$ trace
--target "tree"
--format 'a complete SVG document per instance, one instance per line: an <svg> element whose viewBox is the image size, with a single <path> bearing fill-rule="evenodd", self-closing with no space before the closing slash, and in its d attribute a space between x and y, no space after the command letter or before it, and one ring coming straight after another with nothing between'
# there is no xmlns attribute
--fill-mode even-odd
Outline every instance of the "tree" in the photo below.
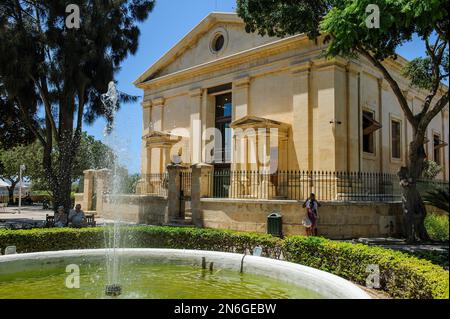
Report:
<svg viewBox="0 0 450 319"><path fill-rule="evenodd" d="M449 199L450 195L449 188L448 186L444 186L442 187L436 187L432 190L428 192L424 195L424 198L425 202L448 213L449 213Z"/></svg>
<svg viewBox="0 0 450 319"><path fill-rule="evenodd" d="M122 193L127 194L135 194L136 192L136 188L139 181L142 177L140 174L135 174L127 175L129 174L122 176Z"/></svg>
<svg viewBox="0 0 450 319"><path fill-rule="evenodd" d="M98 169L107 168L111 169L115 165L116 157L113 150L109 147L85 132L84 131L81 137L80 146L75 156L71 179L71 183L79 181L83 177L84 173L83 172L88 169ZM53 191L47 181L45 173L42 165L34 165L32 168L28 169L27 176L31 181L33 190L47 191L52 194ZM43 156L44 150L40 143L36 142L32 147L37 163L41 164ZM55 153L53 155L53 161L57 160L59 154Z"/></svg>
<svg viewBox="0 0 450 319"><path fill-rule="evenodd" d="M237 13L245 21L247 32L258 32L262 35L281 36L306 33L316 41L323 38L327 44L326 53L329 57L342 56L350 58L366 58L383 75L396 97L400 106L413 130L413 138L409 146L407 165L398 172L402 189L402 198L405 215L408 241L429 240L424 224L426 213L425 206L416 187L416 182L422 175L425 158L424 142L426 130L432 119L448 105L448 91L442 88L441 81L448 77L449 18L447 1L441 0L325 0L302 1L278 0L238 0ZM407 99L395 77L389 71L384 62L388 59L396 59L396 48L410 40L416 34L424 43L426 48L425 57L417 58L409 62L403 70L403 75L409 79L412 86L427 90L427 96L420 111L414 114L408 104ZM366 7L376 4L380 12L380 28L368 28L366 22L372 12L366 13Z"/></svg>
<svg viewBox="0 0 450 319"><path fill-rule="evenodd" d="M20 119L18 109L11 103L6 99L6 95L1 93L2 89L1 78L0 80L0 149L6 149L11 148L15 146L33 143L32 142L36 139L32 132L28 128Z"/></svg>
<svg viewBox="0 0 450 319"><path fill-rule="evenodd" d="M25 164L26 169L23 173L23 179L28 179L32 173L40 169L41 164L38 157L40 145L36 143L26 146L17 146L7 150L0 150L0 178L11 185L7 187L9 196L9 203L14 203L14 191L19 181L19 171L20 165Z"/></svg>
<svg viewBox="0 0 450 319"><path fill-rule="evenodd" d="M96 139L92 136L84 132L82 136L80 146L76 156L75 161L73 173L73 178L76 179L82 177L84 173L83 172L88 169L101 169L105 168L112 169L116 162L117 158L113 150L107 145Z"/></svg>
<svg viewBox="0 0 450 319"><path fill-rule="evenodd" d="M134 54L138 46L139 29L137 23L145 20L154 7L154 0L107 0L103 1L89 0L74 0L70 3L79 6L81 22L78 29L65 26L67 1L55 0L50 1L36 0L32 1L10 0L3 0L0 6L0 80L7 99L17 112L9 112L9 115L24 122L44 148L42 165L55 200L55 207L61 206L70 207L70 191L76 154L79 149L84 121L89 123L109 112L101 102L101 94L107 91L108 83L113 80L121 62L130 54ZM121 102L127 102L133 98L121 93Z"/></svg>
<svg viewBox="0 0 450 319"><path fill-rule="evenodd" d="M435 162L431 160L425 160L422 174L422 177L426 179L435 179L440 172L442 171L442 167Z"/></svg>

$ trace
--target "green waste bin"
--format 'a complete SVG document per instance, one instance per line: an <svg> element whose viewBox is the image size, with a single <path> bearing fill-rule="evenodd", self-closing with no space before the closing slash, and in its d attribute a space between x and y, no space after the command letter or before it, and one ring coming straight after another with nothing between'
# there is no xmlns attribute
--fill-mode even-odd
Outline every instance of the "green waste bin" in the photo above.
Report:
<svg viewBox="0 0 450 319"><path fill-rule="evenodd" d="M273 235L273 236L282 237L282 216L280 213L274 212L267 216L267 233Z"/></svg>

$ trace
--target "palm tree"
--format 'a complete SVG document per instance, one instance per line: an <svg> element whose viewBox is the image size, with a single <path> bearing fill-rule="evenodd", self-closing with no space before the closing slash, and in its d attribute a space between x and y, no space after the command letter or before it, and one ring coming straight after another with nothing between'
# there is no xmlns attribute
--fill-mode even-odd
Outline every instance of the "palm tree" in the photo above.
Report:
<svg viewBox="0 0 450 319"><path fill-rule="evenodd" d="M426 203L435 207L441 209L446 212L449 213L449 188L448 186L446 187L436 187L430 191L429 191L423 196Z"/></svg>

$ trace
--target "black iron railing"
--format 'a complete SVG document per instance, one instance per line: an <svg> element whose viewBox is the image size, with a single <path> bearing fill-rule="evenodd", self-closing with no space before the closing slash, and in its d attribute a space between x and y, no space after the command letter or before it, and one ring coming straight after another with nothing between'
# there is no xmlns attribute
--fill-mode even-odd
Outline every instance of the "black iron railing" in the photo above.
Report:
<svg viewBox="0 0 450 319"><path fill-rule="evenodd" d="M393 174L356 172L298 171L279 171L273 174L259 171L236 171L223 169L212 172L209 179L210 187L210 197L221 198L264 199L282 199L305 200L311 193L315 193L317 198L321 200L354 201L396 201L402 197L397 175Z"/></svg>
<svg viewBox="0 0 450 319"><path fill-rule="evenodd" d="M315 193L318 199L324 201L397 201L401 199L401 190L397 174L359 172L301 171L279 171L272 174L262 171L247 171L224 169L215 169L208 177L207 181L209 190L208 197L215 198L262 199L277 200L275 199L306 200L311 193ZM160 174L148 174L143 176L146 194L158 196L168 196L169 176L167 172ZM192 181L192 169L186 168L179 171L180 187L180 196L185 200L189 201L191 197ZM448 187L449 183L441 180L422 179L417 182L417 188L422 195L437 187Z"/></svg>
<svg viewBox="0 0 450 319"><path fill-rule="evenodd" d="M167 172L163 173L155 174L145 174L142 179L144 180L145 193L150 195L167 197L168 193L168 189L169 177Z"/></svg>
<svg viewBox="0 0 450 319"><path fill-rule="evenodd" d="M190 200L191 195L192 181L192 173L191 169L184 169L180 171L180 188L181 196L186 200Z"/></svg>

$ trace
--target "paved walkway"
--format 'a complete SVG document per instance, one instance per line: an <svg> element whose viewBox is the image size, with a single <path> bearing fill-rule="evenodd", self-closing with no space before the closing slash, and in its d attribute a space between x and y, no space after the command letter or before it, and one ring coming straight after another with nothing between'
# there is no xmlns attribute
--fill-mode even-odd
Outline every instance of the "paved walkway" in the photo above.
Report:
<svg viewBox="0 0 450 319"><path fill-rule="evenodd" d="M412 253L419 252L433 252L444 253L449 251L449 243L445 243L417 244L407 244L405 239L389 238L360 238L352 242L363 243L369 245L381 246L387 248L404 251Z"/></svg>
<svg viewBox="0 0 450 319"><path fill-rule="evenodd" d="M30 206L22 207L20 215L17 207L9 207L3 208L0 212L0 228L6 228L23 229L44 227L46 219L46 215L52 215L55 213L51 210L44 210L41 205L37 206ZM97 225L102 226L106 223L111 223L111 220L107 220L100 218L96 218Z"/></svg>

